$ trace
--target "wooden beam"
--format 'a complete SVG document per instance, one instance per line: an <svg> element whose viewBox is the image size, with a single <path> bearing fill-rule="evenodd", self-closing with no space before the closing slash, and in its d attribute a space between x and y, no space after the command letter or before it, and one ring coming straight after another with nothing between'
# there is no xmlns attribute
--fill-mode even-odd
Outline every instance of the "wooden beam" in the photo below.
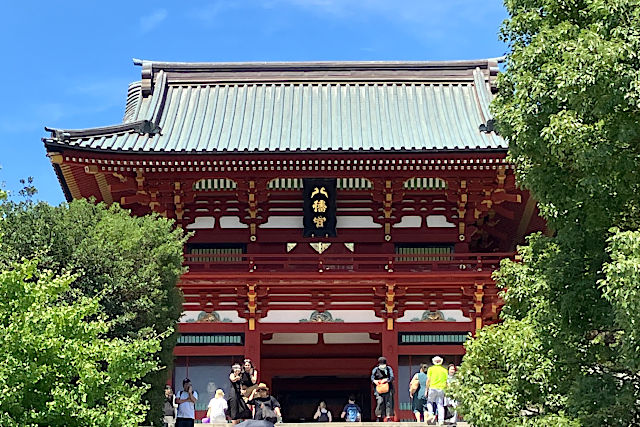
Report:
<svg viewBox="0 0 640 427"><path fill-rule="evenodd" d="M210 345L200 345L196 346L182 345L177 345L174 349L174 356L242 356L244 353L244 346L232 346Z"/></svg>
<svg viewBox="0 0 640 427"><path fill-rule="evenodd" d="M457 355L464 355L465 351L464 346L460 344L436 344L432 345L399 345L397 350L399 355L433 356L438 355L442 356Z"/></svg>
<svg viewBox="0 0 640 427"><path fill-rule="evenodd" d="M258 323L257 329L261 333L350 333L368 333L375 330L382 330L384 323L381 318L380 322L344 323L346 322L311 322L289 323Z"/></svg>
<svg viewBox="0 0 640 427"><path fill-rule="evenodd" d="M61 164L60 167L66 183L73 198L77 200L83 198L83 195L82 195L72 170L71 166L65 164Z"/></svg>
<svg viewBox="0 0 640 427"><path fill-rule="evenodd" d="M439 321L429 321L427 322L396 322L396 327L399 332L471 332L473 328L473 322L461 322Z"/></svg>
<svg viewBox="0 0 640 427"><path fill-rule="evenodd" d="M246 323L211 322L195 322L191 323L178 323L178 331L181 333L196 333L194 334L203 333L240 333L244 332Z"/></svg>
<svg viewBox="0 0 640 427"><path fill-rule="evenodd" d="M511 244L511 248L513 251L518 243L523 242L524 236L528 228L536 208L536 202L530 194L529 194L522 216L513 240Z"/></svg>

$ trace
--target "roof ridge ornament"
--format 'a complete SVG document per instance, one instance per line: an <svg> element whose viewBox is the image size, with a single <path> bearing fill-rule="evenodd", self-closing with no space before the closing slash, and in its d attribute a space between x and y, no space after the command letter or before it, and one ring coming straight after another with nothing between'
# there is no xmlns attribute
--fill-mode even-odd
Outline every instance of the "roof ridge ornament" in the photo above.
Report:
<svg viewBox="0 0 640 427"><path fill-rule="evenodd" d="M141 135L148 134L146 135L152 136L156 134L161 134L161 127L157 124L149 120L145 120L136 123L135 130Z"/></svg>
<svg viewBox="0 0 640 427"><path fill-rule="evenodd" d="M60 142L70 141L73 138L79 138L94 137L104 135L115 134L134 131L142 135L148 135L152 137L157 134L161 134L161 127L153 121L147 120L139 120L139 121L97 128L71 130L50 128L45 126L45 131L51 132L51 138Z"/></svg>
<svg viewBox="0 0 640 427"><path fill-rule="evenodd" d="M141 74L141 93L143 97L145 97L151 94L153 90L153 62L151 61L144 60L133 58L133 64L142 67Z"/></svg>
<svg viewBox="0 0 640 427"><path fill-rule="evenodd" d="M482 132L486 133L490 133L495 131L495 121L494 119L490 119L485 123L487 124L483 123L479 125L479 130Z"/></svg>

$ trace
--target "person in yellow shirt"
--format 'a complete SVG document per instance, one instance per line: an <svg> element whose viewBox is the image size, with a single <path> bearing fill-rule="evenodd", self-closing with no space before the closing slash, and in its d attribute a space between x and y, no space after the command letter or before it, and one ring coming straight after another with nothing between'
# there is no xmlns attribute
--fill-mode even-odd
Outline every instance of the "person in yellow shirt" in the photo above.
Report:
<svg viewBox="0 0 640 427"><path fill-rule="evenodd" d="M427 371L427 392L426 392L428 416L426 421L429 423L434 421L436 417L433 412L433 405L435 404L437 408L437 412L438 424L443 424L445 414L444 403L446 384L447 386L448 371L442 366L443 360L439 355L432 358L433 366L429 367Z"/></svg>

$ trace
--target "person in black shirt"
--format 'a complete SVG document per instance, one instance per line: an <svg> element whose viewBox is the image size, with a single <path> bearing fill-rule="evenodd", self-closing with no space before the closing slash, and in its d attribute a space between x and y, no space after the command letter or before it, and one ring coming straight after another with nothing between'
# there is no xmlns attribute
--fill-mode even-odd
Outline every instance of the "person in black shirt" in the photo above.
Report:
<svg viewBox="0 0 640 427"><path fill-rule="evenodd" d="M234 425L238 423L242 420L249 419L252 417L251 411L244 399L245 391L247 386L243 382L244 377L242 367L238 364L233 364L229 378L231 383L230 393L227 402L229 415Z"/></svg>
<svg viewBox="0 0 640 427"><path fill-rule="evenodd" d="M253 386L258 383L258 372L255 368L251 360L249 359L244 359L243 365L242 378L242 384L248 388Z"/></svg>
<svg viewBox="0 0 640 427"><path fill-rule="evenodd" d="M378 363L371 372L371 380L374 385L374 394L376 401L376 405L375 414L378 421L391 421L393 414L393 388L394 376L392 368L388 366L386 358L382 356L378 358Z"/></svg>
<svg viewBox="0 0 640 427"><path fill-rule="evenodd" d="M260 383L253 392L247 403L255 407L253 420L265 420L275 424L278 420L282 418L280 404L274 397L269 395L269 390L265 383Z"/></svg>
<svg viewBox="0 0 640 427"><path fill-rule="evenodd" d="M319 422L332 422L332 414L327 408L326 403L325 401L321 401L315 413L313 419Z"/></svg>
<svg viewBox="0 0 640 427"><path fill-rule="evenodd" d="M172 389L170 385L165 385L165 400L163 410L164 420L163 418L164 427L175 427L175 409L177 405L175 403L175 397L173 393Z"/></svg>

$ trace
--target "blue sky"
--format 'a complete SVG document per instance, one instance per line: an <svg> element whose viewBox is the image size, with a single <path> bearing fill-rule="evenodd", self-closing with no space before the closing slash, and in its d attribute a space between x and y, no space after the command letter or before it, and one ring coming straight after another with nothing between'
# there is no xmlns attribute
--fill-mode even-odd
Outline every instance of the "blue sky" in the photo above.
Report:
<svg viewBox="0 0 640 427"><path fill-rule="evenodd" d="M228 0L206 1L186 0L170 2L158 1L2 1L3 24L0 28L0 42L3 58L0 74L4 83L0 106L0 180L16 197L20 179L32 176L39 191L37 198L53 204L59 204L64 198L41 141L44 126L75 129L120 123L123 114L127 85L140 78L140 68L132 65L132 58L168 61L302 61L325 60L440 60L485 58L504 55L507 47L496 38L500 24L507 16L501 0Z"/></svg>

